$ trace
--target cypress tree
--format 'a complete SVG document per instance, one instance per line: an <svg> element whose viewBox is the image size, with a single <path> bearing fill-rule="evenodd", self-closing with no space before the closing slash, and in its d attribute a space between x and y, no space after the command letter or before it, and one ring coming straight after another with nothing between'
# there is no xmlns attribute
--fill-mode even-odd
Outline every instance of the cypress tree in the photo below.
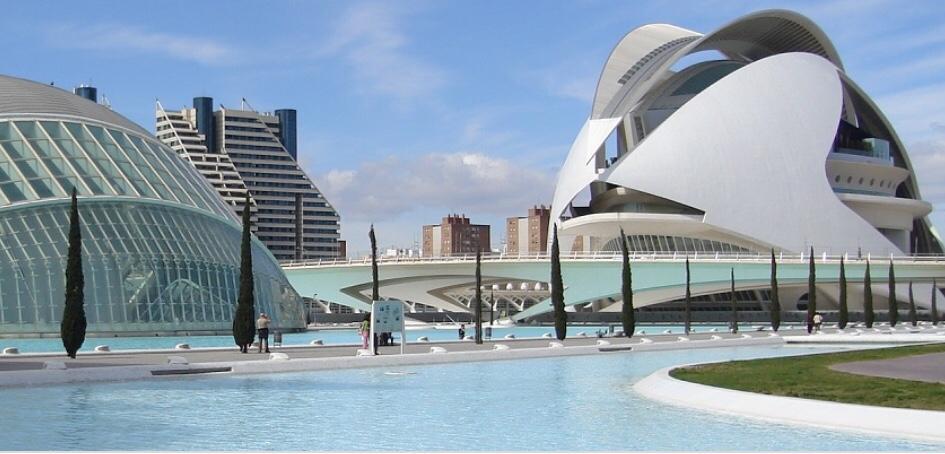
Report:
<svg viewBox="0 0 945 454"><path fill-rule="evenodd" d="M814 255L813 247L810 248L809 265L808 292L807 323L807 329L808 333L811 333L813 329L813 320L816 313L816 277Z"/></svg>
<svg viewBox="0 0 945 454"><path fill-rule="evenodd" d="M888 301L889 321L890 326L893 327L898 323L898 303L895 292L896 290L896 286L893 261L890 259L888 285L889 297Z"/></svg>
<svg viewBox="0 0 945 454"><path fill-rule="evenodd" d="M482 327L482 296L481 259L481 250L477 249L475 275L475 301L474 316L475 338L475 344L483 344Z"/></svg>
<svg viewBox="0 0 945 454"><path fill-rule="evenodd" d="M866 264L866 269L864 277L864 321L867 328L872 328L874 321L873 302L871 285L870 266L869 260Z"/></svg>
<svg viewBox="0 0 945 454"><path fill-rule="evenodd" d="M937 309L937 292L938 294L937 288L936 281L937 280L933 279L932 295L931 302L931 317L933 324L933 326L937 326L939 321Z"/></svg>
<svg viewBox="0 0 945 454"><path fill-rule="evenodd" d="M632 278L632 271L630 265L628 248L625 233L621 227L620 232L622 259L622 300L623 300L621 316L624 334L629 338L633 336L635 329L635 322L633 301Z"/></svg>
<svg viewBox="0 0 945 454"><path fill-rule="evenodd" d="M68 241L67 263L65 277L65 301L60 331L62 342L68 356L74 359L85 340L87 321L84 308L84 276L82 267L80 221L77 200L77 192L74 186L72 193L70 212L70 221Z"/></svg>
<svg viewBox="0 0 945 454"><path fill-rule="evenodd" d="M562 341L566 338L567 324L567 314L565 310L563 287L563 281L560 262L560 252L558 243L557 228L555 224L553 232L553 239L551 255L551 298L554 311L554 324L557 339Z"/></svg>
<svg viewBox="0 0 945 454"><path fill-rule="evenodd" d="M235 342L240 348L242 353L246 353L255 336L254 311L254 286L252 260L251 239L250 198L247 194L242 215L243 229L241 247L240 281L237 306L233 321L233 334Z"/></svg>
<svg viewBox="0 0 945 454"><path fill-rule="evenodd" d="M688 336L691 330L691 300L690 277L690 266L688 257L687 255L685 263L686 281L684 308L684 333Z"/></svg>
<svg viewBox="0 0 945 454"><path fill-rule="evenodd" d="M841 330L847 326L849 317L848 311L847 290L847 283L845 273L845 263L843 257L841 257L840 265L839 288L839 303L838 326Z"/></svg>
<svg viewBox="0 0 945 454"><path fill-rule="evenodd" d="M912 281L910 281L908 286L909 304L909 318L911 323L913 327L917 326L917 317L916 308L913 295Z"/></svg>
<svg viewBox="0 0 945 454"><path fill-rule="evenodd" d="M369 237L371 246L372 262L372 301L380 301L379 290L378 265L377 262L377 252L376 239L374 231L373 224L370 225Z"/></svg>
<svg viewBox="0 0 945 454"><path fill-rule="evenodd" d="M771 287L770 306L769 313L770 311L771 326L773 331L777 332L780 325L780 315L781 310L778 292L777 267L773 247L771 250Z"/></svg>
<svg viewBox="0 0 945 454"><path fill-rule="evenodd" d="M730 329L733 334L738 333L738 320L735 287L734 268L731 268L731 316Z"/></svg>

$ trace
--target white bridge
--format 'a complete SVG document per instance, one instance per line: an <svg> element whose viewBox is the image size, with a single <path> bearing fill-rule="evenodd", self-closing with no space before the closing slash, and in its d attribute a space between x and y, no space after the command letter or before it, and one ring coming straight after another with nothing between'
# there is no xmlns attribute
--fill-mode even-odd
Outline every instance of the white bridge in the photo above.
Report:
<svg viewBox="0 0 945 454"><path fill-rule="evenodd" d="M455 312L470 311L469 301L475 287L475 256L427 258L383 258L378 261L379 291L382 298L395 298L410 302L413 311L417 311L417 303L428 306L427 310ZM860 257L844 256L849 307L852 312L863 307L863 281L867 260L870 264L874 307L878 312L887 310L889 266L894 265L897 298L902 309L908 301L908 283L913 282L914 298L920 309L930 307L933 278L945 283L945 256ZM496 283L507 314L519 320L551 310L549 298L550 262L548 255L528 256L496 255L482 256L483 303L498 299L489 290ZM371 259L367 258L353 260L326 260L283 263L282 267L290 282L300 294L363 310L369 309L372 282ZM730 291L730 273L734 270L736 291L770 289L771 257L766 254L737 254L700 253L690 256L691 292L693 296L723 293ZM594 254L561 254L566 306L619 301L621 289L621 258L619 253L603 252ZM685 292L685 256L678 254L637 253L631 255L635 308L682 299ZM809 255L776 255L778 282L782 306L786 311L806 295L809 272ZM814 255L819 308L828 309L837 307L840 256ZM599 305L602 311L618 311L620 304ZM939 293L940 308L945 304Z"/></svg>

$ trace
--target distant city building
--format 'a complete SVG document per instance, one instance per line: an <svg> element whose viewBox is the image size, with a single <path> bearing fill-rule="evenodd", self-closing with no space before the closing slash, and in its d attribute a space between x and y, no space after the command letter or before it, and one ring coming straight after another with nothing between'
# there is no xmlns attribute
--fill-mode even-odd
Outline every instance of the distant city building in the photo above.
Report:
<svg viewBox="0 0 945 454"><path fill-rule="evenodd" d="M438 225L424 225L422 233L422 257L428 257L445 256L461 254L475 254L478 250L482 250L484 254L489 254L491 250L490 235L490 225L471 224L469 219L464 215L452 214L442 219L442 223Z"/></svg>
<svg viewBox="0 0 945 454"><path fill-rule="evenodd" d="M278 260L303 260L343 256L339 243L340 217L299 165L297 159L296 111L291 109L277 110L273 113L261 113L248 109L228 109L222 106L214 112L212 97L198 97L193 99L193 107L175 111L166 110L158 103L156 110L157 137L195 167L214 187L220 195L237 213L241 214L247 191L250 196L256 235Z"/></svg>
<svg viewBox="0 0 945 454"><path fill-rule="evenodd" d="M528 209L528 215L524 217L513 217L507 218L506 227L506 254L541 254L547 252L548 240L548 231L550 215L550 209L542 205Z"/></svg>

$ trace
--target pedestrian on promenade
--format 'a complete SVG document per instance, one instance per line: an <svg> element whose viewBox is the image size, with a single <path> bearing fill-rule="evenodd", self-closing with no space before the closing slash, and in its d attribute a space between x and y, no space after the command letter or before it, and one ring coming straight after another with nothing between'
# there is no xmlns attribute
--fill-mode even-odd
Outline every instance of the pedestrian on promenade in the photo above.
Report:
<svg viewBox="0 0 945 454"><path fill-rule="evenodd" d="M370 336L370 314L366 314L361 324L359 333L362 338L362 348L367 350Z"/></svg>
<svg viewBox="0 0 945 454"><path fill-rule="evenodd" d="M262 353L264 348L266 353L270 353L268 340L269 330L271 319L264 313L260 313L260 317L256 321L256 326L259 337L259 353Z"/></svg>
<svg viewBox="0 0 945 454"><path fill-rule="evenodd" d="M813 330L813 318L812 318L809 313L806 317L806 325L808 334L811 334Z"/></svg>
<svg viewBox="0 0 945 454"><path fill-rule="evenodd" d="M814 315L813 319L814 329L815 332L819 332L821 329L822 324L823 320L823 317L819 312Z"/></svg>
<svg viewBox="0 0 945 454"><path fill-rule="evenodd" d="M463 340L465 337L465 325L463 324L461 324L458 330L458 334L459 340Z"/></svg>

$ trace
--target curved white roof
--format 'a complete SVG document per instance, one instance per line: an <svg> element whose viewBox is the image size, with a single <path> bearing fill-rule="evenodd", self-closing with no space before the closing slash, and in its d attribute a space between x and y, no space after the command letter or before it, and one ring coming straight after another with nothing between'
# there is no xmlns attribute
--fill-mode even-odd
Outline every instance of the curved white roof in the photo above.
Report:
<svg viewBox="0 0 945 454"><path fill-rule="evenodd" d="M150 136L149 132L123 116L116 113L104 106L57 87L15 77L0 75L0 116L16 116L21 117L28 114L32 114L79 117L117 126Z"/></svg>
<svg viewBox="0 0 945 454"><path fill-rule="evenodd" d="M592 118L598 118L606 106L619 90L637 70L647 63L646 57L666 50L670 50L677 45L686 43L703 35L686 29L666 24L651 24L637 28L626 34L612 51L603 69L597 85L592 112Z"/></svg>
<svg viewBox="0 0 945 454"><path fill-rule="evenodd" d="M627 34L613 51L600 77L592 111L592 118L614 117L625 114L634 107L641 97L672 73L670 69L676 62L688 55L703 51L716 50L732 60L750 62L781 53L804 52L822 56L842 71L843 67L838 53L826 34L808 18L792 11L773 9L756 12L737 19L713 32L704 35L669 25L658 24L641 27ZM617 81L612 81L611 73L626 71L627 76ZM637 55L643 55L629 64L624 62ZM642 43L633 43L638 39L642 39Z"/></svg>

